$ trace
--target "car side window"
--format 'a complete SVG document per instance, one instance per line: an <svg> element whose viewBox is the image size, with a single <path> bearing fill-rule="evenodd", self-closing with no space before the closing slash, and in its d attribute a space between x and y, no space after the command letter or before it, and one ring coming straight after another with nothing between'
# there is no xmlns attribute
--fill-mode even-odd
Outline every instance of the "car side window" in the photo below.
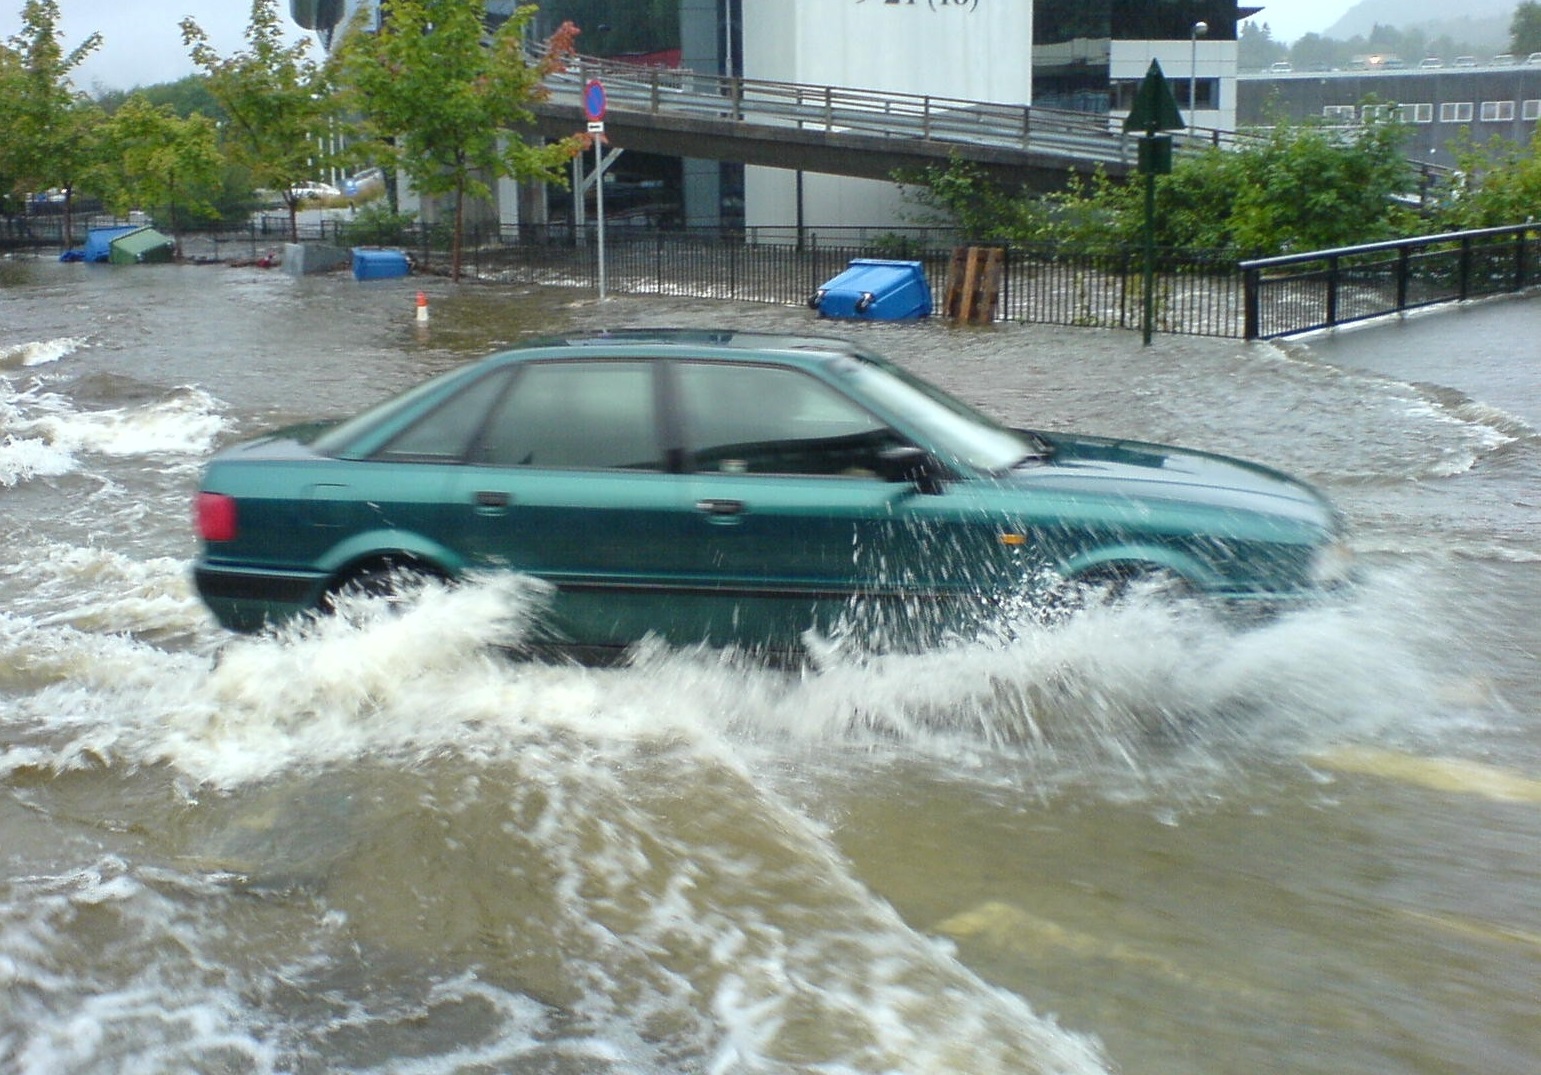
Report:
<svg viewBox="0 0 1541 1075"><path fill-rule="evenodd" d="M686 443L696 470L703 472L874 477L880 472L876 456L884 449L902 442L898 435L862 407L811 376L792 369L722 363L680 363L677 372Z"/></svg>
<svg viewBox="0 0 1541 1075"><path fill-rule="evenodd" d="M375 454L375 458L397 461L457 462L464 458L471 440L481 426L489 409L510 380L506 370L480 379L437 407L394 438Z"/></svg>
<svg viewBox="0 0 1541 1075"><path fill-rule="evenodd" d="M657 430L652 368L648 363L578 361L529 364L521 370L506 397L493 409L472 460L489 465L522 467L663 470Z"/></svg>

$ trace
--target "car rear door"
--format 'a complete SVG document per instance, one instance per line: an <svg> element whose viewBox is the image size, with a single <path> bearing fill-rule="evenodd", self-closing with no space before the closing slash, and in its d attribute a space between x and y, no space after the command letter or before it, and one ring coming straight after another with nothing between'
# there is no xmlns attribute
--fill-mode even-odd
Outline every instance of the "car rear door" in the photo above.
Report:
<svg viewBox="0 0 1541 1075"><path fill-rule="evenodd" d="M541 577L555 586L550 613L542 627L557 640L585 645L622 646L656 631L670 637L666 597L690 555L685 536L687 491L681 477L668 471L661 441L654 366L649 360L581 360L530 363L519 371L505 396L493 407L454 484L452 497L465 517L464 544L470 566L511 569Z"/></svg>

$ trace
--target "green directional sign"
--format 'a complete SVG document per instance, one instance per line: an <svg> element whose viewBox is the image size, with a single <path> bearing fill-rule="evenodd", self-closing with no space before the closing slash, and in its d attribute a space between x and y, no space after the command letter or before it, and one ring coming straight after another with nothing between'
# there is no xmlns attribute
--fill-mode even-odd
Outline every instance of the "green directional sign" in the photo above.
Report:
<svg viewBox="0 0 1541 1075"><path fill-rule="evenodd" d="M1131 111L1123 125L1124 132L1143 131L1150 133L1162 130L1180 130L1187 126L1179 111L1176 100L1160 67L1159 62L1153 59L1136 95Z"/></svg>

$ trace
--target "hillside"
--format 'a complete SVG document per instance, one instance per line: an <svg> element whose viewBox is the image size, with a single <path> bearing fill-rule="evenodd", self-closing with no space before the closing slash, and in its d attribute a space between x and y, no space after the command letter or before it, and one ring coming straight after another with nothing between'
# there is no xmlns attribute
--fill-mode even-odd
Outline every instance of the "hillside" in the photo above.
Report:
<svg viewBox="0 0 1541 1075"><path fill-rule="evenodd" d="M1323 37L1342 41L1358 36L1368 37L1377 24L1390 26L1404 32L1414 29L1422 30L1430 40L1446 35L1457 41L1494 53L1508 50L1509 30L1517 0L1466 0L1456 15L1446 0L1361 0L1323 32Z"/></svg>

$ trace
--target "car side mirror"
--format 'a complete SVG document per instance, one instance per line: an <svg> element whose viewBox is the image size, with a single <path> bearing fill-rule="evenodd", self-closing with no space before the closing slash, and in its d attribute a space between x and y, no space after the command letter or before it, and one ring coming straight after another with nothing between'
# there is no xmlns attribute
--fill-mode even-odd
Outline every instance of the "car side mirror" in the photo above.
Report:
<svg viewBox="0 0 1541 1075"><path fill-rule="evenodd" d="M905 482L913 484L918 492L927 495L936 495L942 492L942 469L935 459L921 448L909 445L896 445L882 450L878 455L879 474L887 482Z"/></svg>

